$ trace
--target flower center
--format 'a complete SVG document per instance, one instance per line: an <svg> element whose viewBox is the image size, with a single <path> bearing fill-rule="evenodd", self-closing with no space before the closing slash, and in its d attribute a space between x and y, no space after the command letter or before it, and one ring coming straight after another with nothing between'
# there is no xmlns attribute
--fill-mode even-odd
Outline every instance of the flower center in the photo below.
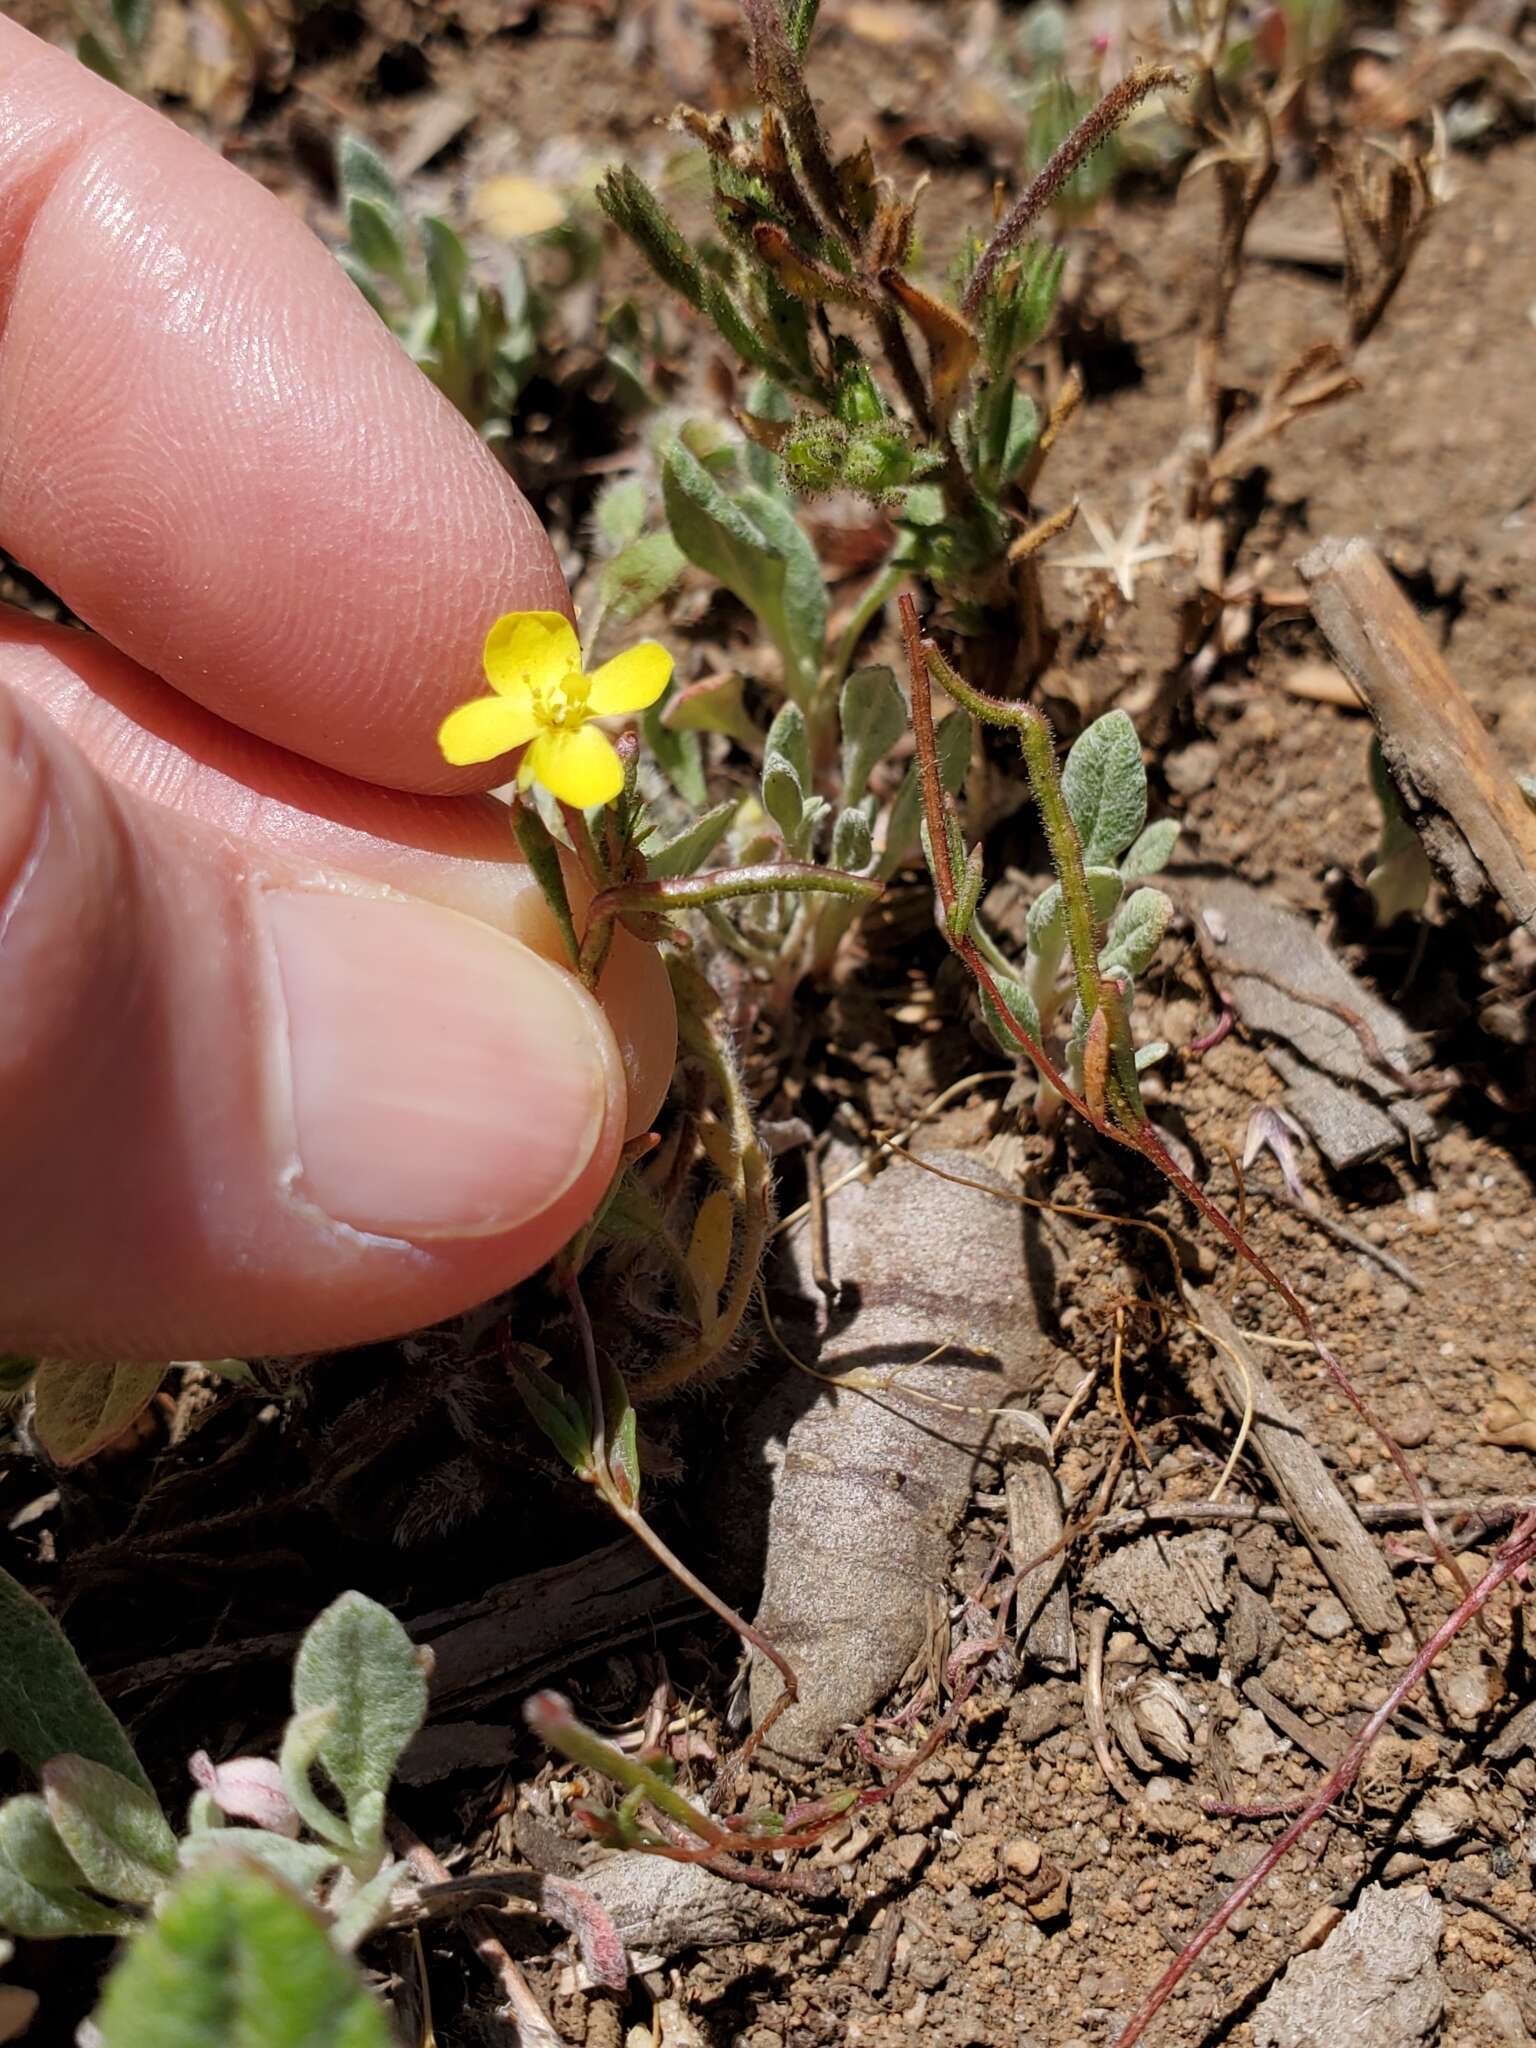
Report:
<svg viewBox="0 0 1536 2048"><path fill-rule="evenodd" d="M545 729L570 731L579 728L588 717L589 678L577 670L566 674L559 683L546 687L532 685L532 697L535 714Z"/></svg>

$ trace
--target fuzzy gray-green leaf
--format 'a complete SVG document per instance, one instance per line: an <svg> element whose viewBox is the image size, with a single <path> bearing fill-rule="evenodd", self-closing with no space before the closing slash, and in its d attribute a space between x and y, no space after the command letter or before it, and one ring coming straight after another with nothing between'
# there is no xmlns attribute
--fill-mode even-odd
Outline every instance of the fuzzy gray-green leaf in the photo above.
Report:
<svg viewBox="0 0 1536 2048"><path fill-rule="evenodd" d="M1134 725L1126 712L1116 709L1095 720L1073 744L1062 773L1062 790L1082 842L1085 865L1092 867L1116 860L1135 840L1145 824L1147 801L1146 774Z"/></svg>
<svg viewBox="0 0 1536 2048"><path fill-rule="evenodd" d="M303 1892L313 1892L340 1861L337 1849L322 1844L299 1841L252 1826L209 1827L191 1836L179 1846L179 1862L190 1870L214 1857L236 1853L264 1865Z"/></svg>
<svg viewBox="0 0 1536 2048"><path fill-rule="evenodd" d="M372 1796L386 1795L401 1753L423 1723L427 1704L427 1682L420 1658L403 1628L385 1608L356 1591L344 1593L311 1624L299 1649L292 1680L295 1712L330 1705L336 1708L336 1720L319 1747L319 1760L345 1802L350 1820Z"/></svg>
<svg viewBox="0 0 1536 2048"><path fill-rule="evenodd" d="M86 1757L123 1775L147 1791L149 1782L123 1728L102 1700L61 1630L39 1603L11 1577L0 1570L0 1639L6 1652L0 1660L0 1744L13 1751L28 1770L36 1775L51 1758L66 1752Z"/></svg>
<svg viewBox="0 0 1536 2048"><path fill-rule="evenodd" d="M352 1964L338 1952L312 1905L270 1872L231 1856L187 1873L111 1974L95 2021L99 2048L264 2048L391 2048L392 2030Z"/></svg>
<svg viewBox="0 0 1536 2048"><path fill-rule="evenodd" d="M672 838L653 848L647 847L645 857L648 876L668 879L693 873L702 865L728 830L740 805L741 798L732 798L714 806Z"/></svg>
<svg viewBox="0 0 1536 2048"><path fill-rule="evenodd" d="M92 1890L124 1902L149 1905L161 1894L176 1865L176 1839L154 1796L112 1770L79 1756L65 1755L51 1760L42 1773L44 1800L60 1839Z"/></svg>
<svg viewBox="0 0 1536 2048"><path fill-rule="evenodd" d="M1152 958L1172 916L1173 903L1162 891L1147 887L1135 890L1117 914L1106 946L1100 956L1099 965L1101 973L1122 969L1134 976L1142 973Z"/></svg>
<svg viewBox="0 0 1536 2048"><path fill-rule="evenodd" d="M1179 821L1165 817L1147 825L1130 847L1119 865L1122 879L1128 882L1159 872L1168 864L1181 830Z"/></svg>
<svg viewBox="0 0 1536 2048"><path fill-rule="evenodd" d="M1042 1035L1040 1019L1034 1000L1019 981L993 970L992 978L1007 1009L1027 1034L1038 1044ZM1010 1057L1017 1058L1024 1056L1023 1049L1007 1027L998 1008L989 995L982 992L982 1008L990 1030L999 1047Z"/></svg>
<svg viewBox="0 0 1536 2048"><path fill-rule="evenodd" d="M840 721L842 737L842 791L844 802L853 805L864 795L874 768L906 730L907 712L903 698L889 667L873 666L854 671L843 685L840 701Z"/></svg>

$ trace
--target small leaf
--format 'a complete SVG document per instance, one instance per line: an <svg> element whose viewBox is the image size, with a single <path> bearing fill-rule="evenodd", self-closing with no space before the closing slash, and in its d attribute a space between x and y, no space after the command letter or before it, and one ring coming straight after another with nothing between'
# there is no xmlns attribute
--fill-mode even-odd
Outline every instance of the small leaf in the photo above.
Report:
<svg viewBox="0 0 1536 2048"><path fill-rule="evenodd" d="M1155 953L1173 913L1173 904L1166 894L1154 888L1142 888L1133 892L1114 919L1107 944L1099 958L1100 971L1105 974L1122 969L1135 977L1143 972Z"/></svg>
<svg viewBox="0 0 1536 2048"><path fill-rule="evenodd" d="M631 1507L638 1505L642 1484L642 1475L638 1445L638 1419L623 1377L606 1358L600 1372L604 1403L605 1430L609 1475L625 1505Z"/></svg>
<svg viewBox="0 0 1536 2048"><path fill-rule="evenodd" d="M956 310L910 283L898 270L883 270L880 281L923 335L929 358L929 381L934 411L939 420L948 419L977 359L980 344L969 324Z"/></svg>
<svg viewBox="0 0 1536 2048"><path fill-rule="evenodd" d="M34 1429L51 1462L66 1469L81 1463L122 1435L152 1402L168 1371L166 1365L117 1363L79 1364L49 1361L39 1368L34 1393Z"/></svg>
<svg viewBox="0 0 1536 2048"><path fill-rule="evenodd" d="M76 42L76 56L87 68L120 88L128 89L120 61L93 31L85 31Z"/></svg>
<svg viewBox="0 0 1536 2048"><path fill-rule="evenodd" d="M889 810L885 841L876 870L877 877L883 881L889 878L919 840L922 811L921 780L915 767L908 772ZM971 759L972 728L970 719L962 713L946 717L936 728L936 745L942 786L951 795L958 793Z"/></svg>
<svg viewBox="0 0 1536 2048"><path fill-rule="evenodd" d="M1027 921L1028 945L1032 952L1044 952L1054 947L1059 952L1065 933L1064 906L1059 882L1053 882L1030 908ZM1101 929L1114 914L1121 900L1123 885L1120 874L1114 868L1092 867L1085 872L1094 921Z"/></svg>
<svg viewBox="0 0 1536 2048"><path fill-rule="evenodd" d="M833 862L835 866L858 872L867 867L873 856L873 843L870 819L862 809L848 808L838 815L833 834Z"/></svg>
<svg viewBox="0 0 1536 2048"><path fill-rule="evenodd" d="M111 0L112 18L130 54L138 55L143 46L154 18L155 0Z"/></svg>
<svg viewBox="0 0 1536 2048"><path fill-rule="evenodd" d="M354 197L366 197L390 213L398 232L404 228L396 182L383 157L362 135L350 130L342 133L337 150L337 180L343 204L348 205Z"/></svg>
<svg viewBox="0 0 1536 2048"><path fill-rule="evenodd" d="M763 806L786 840L792 840L800 831L811 774L808 735L805 717L796 704L786 703L776 716L766 739L761 783Z"/></svg>
<svg viewBox="0 0 1536 2048"><path fill-rule="evenodd" d="M1160 871L1167 865L1181 830L1179 822L1171 817L1149 823L1130 847L1120 865L1121 878L1128 882Z"/></svg>
<svg viewBox="0 0 1536 2048"><path fill-rule="evenodd" d="M150 1904L158 1897L176 1866L176 1838L153 1795L108 1768L78 1756L63 1755L52 1760L42 1772L43 1796L59 1837L93 1890L126 1903Z"/></svg>
<svg viewBox="0 0 1536 2048"><path fill-rule="evenodd" d="M183 1868L194 1868L214 1857L228 1857L232 1851L267 1867L298 1890L312 1894L339 1865L339 1849L324 1844L299 1841L258 1828L236 1826L205 1829L188 1837L179 1846L178 1859Z"/></svg>
<svg viewBox="0 0 1536 2048"><path fill-rule="evenodd" d="M809 687L801 671L802 655L796 628L791 625L787 592L789 568L784 551L746 514L679 438L668 448L663 465L663 498L672 535L689 560L727 588L752 612L779 650L796 690ZM815 600L808 597L809 576L803 556L796 565L800 613ZM809 544L782 503L779 510L809 551ZM810 570L819 582L820 573L811 550ZM758 507L773 502L766 493L758 493Z"/></svg>
<svg viewBox="0 0 1536 2048"><path fill-rule="evenodd" d="M405 250L395 223L386 208L373 198L357 196L348 201L347 226L350 245L357 257L374 273L402 282L407 268Z"/></svg>
<svg viewBox="0 0 1536 2048"><path fill-rule="evenodd" d="M654 848L646 848L646 873L651 877L672 878L694 873L706 860L729 829L741 802L741 798L733 798L715 806L671 839Z"/></svg>
<svg viewBox="0 0 1536 2048"><path fill-rule="evenodd" d="M319 1797L311 1775L323 1745L339 1718L337 1706L330 1703L292 1714L285 1727L278 1764L286 1796L311 1831L349 1856L359 1849L347 1822L329 1808Z"/></svg>
<svg viewBox="0 0 1536 2048"><path fill-rule="evenodd" d="M0 1805L0 1859L21 1878L44 1893L58 1894L79 1890L87 1880L65 1845L41 1795L23 1793Z"/></svg>
<svg viewBox="0 0 1536 2048"><path fill-rule="evenodd" d="M533 802L518 800L512 807L511 816L514 835L565 946L570 963L574 968L580 960L580 943L576 933L558 845Z"/></svg>
<svg viewBox="0 0 1536 2048"><path fill-rule="evenodd" d="M294 1711L334 1705L338 1718L319 1748L319 1761L344 1800L358 1836L357 1818L365 1798L387 1794L399 1758L425 1719L429 1689L422 1661L405 1630L387 1609L356 1591L341 1594L309 1627L298 1652L293 1675ZM376 1831L368 1827L369 1847Z"/></svg>
<svg viewBox="0 0 1536 2048"><path fill-rule="evenodd" d="M693 1287L703 1327L708 1328L718 1316L719 1298L729 1272L734 1238L734 1203L726 1189L714 1189L704 1197L698 1210L685 1260L686 1269Z"/></svg>
<svg viewBox="0 0 1536 2048"><path fill-rule="evenodd" d="M0 1807L0 1925L13 1935L26 1939L48 1940L84 1935L108 1935L126 1931L134 1925L131 1917L87 1896L79 1888L85 1879L59 1839L42 1799L24 1794Z"/></svg>
<svg viewBox="0 0 1536 2048"><path fill-rule="evenodd" d="M0 1662L0 1744L13 1751L27 1769L36 1775L50 1759L63 1753L75 1753L110 1768L147 1791L150 1784L124 1730L102 1700L61 1630L39 1603L11 1577L0 1570L0 1641L5 1647Z"/></svg>
<svg viewBox="0 0 1536 2048"><path fill-rule="evenodd" d="M640 536L626 544L604 565L598 580L598 597L606 613L618 624L628 623L653 605L671 588L684 569L686 559L670 532L661 530Z"/></svg>
<svg viewBox="0 0 1536 2048"><path fill-rule="evenodd" d="M743 489L738 501L771 548L777 551L784 563L783 610L786 636L780 647L807 686L813 681L820 664L825 639L829 607L825 581L816 551L787 501L777 494L754 486Z"/></svg>
<svg viewBox="0 0 1536 2048"><path fill-rule="evenodd" d="M728 671L676 689L668 699L663 716L668 727L676 731L718 732L735 740L750 755L760 752L764 737L745 709L741 676Z"/></svg>
<svg viewBox="0 0 1536 2048"><path fill-rule="evenodd" d="M185 1875L112 1973L95 2020L98 2048L272 2048L391 2048L391 2028L352 1965L338 1953L315 1909L271 1872L233 1858L207 1864Z"/></svg>
<svg viewBox="0 0 1536 2048"><path fill-rule="evenodd" d="M508 1363L509 1374L536 1424L560 1455L580 1477L591 1474L594 1458L591 1427L585 1408L546 1372L524 1364L513 1358Z"/></svg>
<svg viewBox="0 0 1536 2048"><path fill-rule="evenodd" d="M907 712L904 700L889 667L877 666L857 670L845 681L840 698L840 722L842 737L842 791L845 803L854 804L864 795L874 768L903 735L907 725Z"/></svg>
<svg viewBox="0 0 1536 2048"><path fill-rule="evenodd" d="M641 713L641 729L649 751L679 795L692 806L701 809L708 803L708 790L704 772L702 746L698 732L675 730L663 720L660 705L651 705Z"/></svg>
<svg viewBox="0 0 1536 2048"><path fill-rule="evenodd" d="M964 937L970 928L980 896L984 878L984 863L982 847L978 842L955 873L956 897L949 915L949 929L956 938Z"/></svg>
<svg viewBox="0 0 1536 2048"><path fill-rule="evenodd" d="M993 970L992 978L1006 1007L1022 1028L1038 1044L1042 1035L1038 1011L1032 997L1019 981ZM987 993L982 993L982 1006L984 1015L994 1038L1004 1053L1013 1058L1027 1057L1018 1041L1008 1029L997 1006Z"/></svg>
<svg viewBox="0 0 1536 2048"><path fill-rule="evenodd" d="M1147 803L1146 774L1134 725L1126 712L1114 709L1093 722L1071 747L1062 775L1063 792L1082 841L1085 866L1101 866L1118 858L1139 834L1145 822Z"/></svg>
<svg viewBox="0 0 1536 2048"><path fill-rule="evenodd" d="M602 543L605 552L615 553L640 537L644 526L647 490L638 476L615 478L602 488L593 504L591 519L594 533Z"/></svg>
<svg viewBox="0 0 1536 2048"><path fill-rule="evenodd" d="M409 1875L409 1866L402 1861L385 1864L372 1878L350 1890L338 1901L334 1896L328 1903L332 1915L331 1940L339 1951L348 1955L382 1925L388 1917L393 1892Z"/></svg>

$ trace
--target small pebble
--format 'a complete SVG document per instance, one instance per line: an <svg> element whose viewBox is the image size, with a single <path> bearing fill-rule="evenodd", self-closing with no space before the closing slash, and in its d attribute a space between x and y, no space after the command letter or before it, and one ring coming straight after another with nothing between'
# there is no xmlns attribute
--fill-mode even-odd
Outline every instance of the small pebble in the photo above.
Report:
<svg viewBox="0 0 1536 2048"><path fill-rule="evenodd" d="M1351 1628L1349 1614L1338 1600L1330 1597L1320 1601L1307 1616L1305 1625L1309 1633L1320 1640L1327 1642L1336 1640Z"/></svg>

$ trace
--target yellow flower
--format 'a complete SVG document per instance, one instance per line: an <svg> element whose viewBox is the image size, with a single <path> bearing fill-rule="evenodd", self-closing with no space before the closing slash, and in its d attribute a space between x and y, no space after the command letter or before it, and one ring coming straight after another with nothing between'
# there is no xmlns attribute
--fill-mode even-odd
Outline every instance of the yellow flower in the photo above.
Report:
<svg viewBox="0 0 1536 2048"><path fill-rule="evenodd" d="M576 633L564 615L548 612L511 612L495 621L484 646L484 670L494 694L463 705L448 715L439 728L438 743L446 761L455 766L483 763L519 747L526 747L516 776L520 789L538 781L563 803L579 808L610 803L623 789L623 769L612 740L589 720L637 711L653 704L666 688L673 669L672 656L654 640L641 643L584 675Z"/></svg>

